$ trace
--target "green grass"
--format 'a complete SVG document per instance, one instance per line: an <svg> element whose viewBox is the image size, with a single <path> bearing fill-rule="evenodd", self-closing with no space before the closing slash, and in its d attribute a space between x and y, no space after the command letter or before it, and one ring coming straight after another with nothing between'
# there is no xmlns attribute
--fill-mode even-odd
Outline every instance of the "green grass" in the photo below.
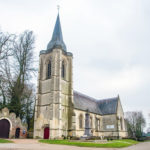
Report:
<svg viewBox="0 0 150 150"><path fill-rule="evenodd" d="M39 142L50 144L54 144L67 145L75 146L84 147L97 147L101 148L99 147L104 148L116 148L127 147L138 143L138 142L133 140L127 139L123 140L115 140L104 143L99 143L85 142L77 141L61 140L39 140Z"/></svg>
<svg viewBox="0 0 150 150"><path fill-rule="evenodd" d="M12 141L4 139L0 139L0 143L14 143Z"/></svg>

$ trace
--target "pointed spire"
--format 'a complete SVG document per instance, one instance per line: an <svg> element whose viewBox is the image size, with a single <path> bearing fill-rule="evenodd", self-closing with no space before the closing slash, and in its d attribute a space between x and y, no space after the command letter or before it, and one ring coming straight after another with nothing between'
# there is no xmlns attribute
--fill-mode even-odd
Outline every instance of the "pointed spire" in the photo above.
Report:
<svg viewBox="0 0 150 150"><path fill-rule="evenodd" d="M59 48L65 51L66 51L66 46L63 40L63 37L61 27L59 15L59 11L58 14L55 25L52 37L50 42L48 43L47 48L48 52L50 49L50 51L54 48Z"/></svg>

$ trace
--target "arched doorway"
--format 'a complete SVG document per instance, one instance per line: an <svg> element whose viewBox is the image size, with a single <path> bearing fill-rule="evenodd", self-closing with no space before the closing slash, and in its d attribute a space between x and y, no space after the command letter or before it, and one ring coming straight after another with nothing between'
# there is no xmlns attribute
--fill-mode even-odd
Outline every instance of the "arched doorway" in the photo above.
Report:
<svg viewBox="0 0 150 150"><path fill-rule="evenodd" d="M44 128L44 139L49 139L49 127L45 127L47 128Z"/></svg>
<svg viewBox="0 0 150 150"><path fill-rule="evenodd" d="M18 128L16 129L15 138L19 138L20 136L20 128Z"/></svg>
<svg viewBox="0 0 150 150"><path fill-rule="evenodd" d="M8 120L4 119L3 119L1 120L0 121L0 138L9 138L10 124Z"/></svg>

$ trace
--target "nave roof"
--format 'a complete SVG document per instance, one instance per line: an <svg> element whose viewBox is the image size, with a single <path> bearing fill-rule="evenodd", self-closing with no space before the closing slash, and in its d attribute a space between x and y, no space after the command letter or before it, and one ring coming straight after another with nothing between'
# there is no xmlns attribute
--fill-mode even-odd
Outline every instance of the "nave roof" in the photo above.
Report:
<svg viewBox="0 0 150 150"><path fill-rule="evenodd" d="M106 115L113 114L117 113L117 108L119 97L109 98L101 100L95 99L86 95L79 93L81 92L74 91L74 107L77 109L85 111L89 111L89 112L98 114L102 115Z"/></svg>

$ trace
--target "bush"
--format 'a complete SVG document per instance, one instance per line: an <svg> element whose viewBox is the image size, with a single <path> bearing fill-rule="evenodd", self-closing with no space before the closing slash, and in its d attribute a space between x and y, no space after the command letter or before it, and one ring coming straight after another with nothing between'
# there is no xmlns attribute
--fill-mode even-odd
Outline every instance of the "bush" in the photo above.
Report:
<svg viewBox="0 0 150 150"><path fill-rule="evenodd" d="M42 139L38 136L36 136L35 139Z"/></svg>
<svg viewBox="0 0 150 150"><path fill-rule="evenodd" d="M137 141L145 141L146 139L146 137L141 137L137 138Z"/></svg>
<svg viewBox="0 0 150 150"><path fill-rule="evenodd" d="M28 131L27 136L27 138L31 138L29 139L33 138L33 131Z"/></svg>
<svg viewBox="0 0 150 150"><path fill-rule="evenodd" d="M100 137L92 136L91 135L90 140L100 140L102 138Z"/></svg>
<svg viewBox="0 0 150 150"><path fill-rule="evenodd" d="M78 137L70 137L70 140L80 140L80 138Z"/></svg>
<svg viewBox="0 0 150 150"><path fill-rule="evenodd" d="M103 138L109 140L107 141L112 140L110 141L115 140L119 139L119 137L117 136L110 136Z"/></svg>

